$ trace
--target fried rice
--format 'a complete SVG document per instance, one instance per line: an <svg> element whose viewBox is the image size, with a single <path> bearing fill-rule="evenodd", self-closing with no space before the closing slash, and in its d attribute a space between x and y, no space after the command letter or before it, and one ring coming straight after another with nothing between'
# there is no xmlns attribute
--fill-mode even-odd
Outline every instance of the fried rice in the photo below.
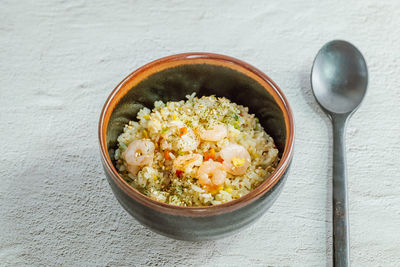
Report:
<svg viewBox="0 0 400 267"><path fill-rule="evenodd" d="M118 138L118 147L115 151L116 166L121 176L132 186L144 194L158 201L174 205L185 206L206 206L219 204L239 198L249 193L269 177L276 168L279 161L278 152L273 139L264 130L255 115L248 113L248 108L234 103L224 97L206 96L199 98L194 94L186 96L188 100L166 102L156 101L153 110L142 108L137 115L137 121L130 121L124 128L123 132Z"/></svg>

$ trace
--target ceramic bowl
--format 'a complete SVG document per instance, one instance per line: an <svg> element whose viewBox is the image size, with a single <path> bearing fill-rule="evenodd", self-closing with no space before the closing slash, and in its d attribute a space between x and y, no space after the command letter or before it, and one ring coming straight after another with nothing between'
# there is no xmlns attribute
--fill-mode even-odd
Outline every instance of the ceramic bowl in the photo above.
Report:
<svg viewBox="0 0 400 267"><path fill-rule="evenodd" d="M101 158L107 178L113 192L120 203L131 215L141 223L156 232L172 238L186 240L205 240L214 239L229 235L251 224L268 210L277 198L282 189L286 179L293 152L294 138L294 124L292 112L286 99L282 92L270 78L258 69L242 61L226 56L208 53L185 53L162 58L152 62L136 70L126 77L112 92L108 98L102 110L99 123L99 135ZM194 92L198 97L212 95L225 97L238 104L248 107L250 112L255 114L266 131L274 138L276 145L280 152L280 162L275 172L258 187L248 194L240 198L220 205L199 207L181 207L159 202L148 197L129 185L117 172L113 156L113 152L117 145L117 136L122 133L124 125L131 120L135 120L137 112L144 107L153 108L153 104L156 100L169 101L184 100L185 96Z"/></svg>

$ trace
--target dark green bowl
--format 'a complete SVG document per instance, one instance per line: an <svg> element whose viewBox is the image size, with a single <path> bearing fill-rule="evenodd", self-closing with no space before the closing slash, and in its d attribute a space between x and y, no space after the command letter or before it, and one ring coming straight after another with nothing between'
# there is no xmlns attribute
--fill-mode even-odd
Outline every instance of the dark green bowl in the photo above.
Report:
<svg viewBox="0 0 400 267"><path fill-rule="evenodd" d="M267 76L259 70L242 61L226 56L207 53L185 53L171 56L154 61L134 71L117 86L108 98L101 113L99 125L99 136L102 161L108 181L116 197L123 207L142 224L159 233L176 239L193 240L205 240L218 238L239 230L253 222L263 214L274 202L283 188L293 153L294 137L294 123L292 113L286 98L276 84ZM137 112L144 107L153 108L153 104L156 100L169 101L184 100L185 96L194 92L199 97L206 95L213 95L225 97L236 103L248 107L250 113L256 114L266 131L273 137L280 152L280 162L275 172L258 187L248 194L240 198L220 205L201 207L181 207L159 202L144 195L127 183L117 172L112 152L117 146L117 138L122 132L124 125L131 120L135 120Z"/></svg>

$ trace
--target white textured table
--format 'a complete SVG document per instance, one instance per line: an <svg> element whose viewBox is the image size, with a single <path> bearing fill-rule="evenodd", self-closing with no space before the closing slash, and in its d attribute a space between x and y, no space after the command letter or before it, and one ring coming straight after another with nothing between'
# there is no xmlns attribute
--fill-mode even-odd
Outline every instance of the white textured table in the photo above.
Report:
<svg viewBox="0 0 400 267"><path fill-rule="evenodd" d="M365 55L370 70L370 86L365 102L349 123L347 138L351 239L351 259L354 266L400 266L400 87L400 30L399 1L343 1L327 4L322 1L261 2L233 1L167 1L155 3L148 1L49 1L4 1L0 2L0 117L1 121L0 192L0 265L11 266L22 265L81 266L85 265L116 266L135 265L224 265L320 266L331 265L331 142L330 123L313 100L309 82L309 74L313 58L324 43L332 39L345 39L355 44ZM283 192L271 210L251 227L238 234L218 241L198 243L175 241L153 233L140 225L125 212L115 199L107 183L100 164L97 137L97 123L101 107L111 90L129 73L141 65L163 56L188 51L210 51L237 57L261 69L277 82L288 98L294 111L297 129L295 154L290 175Z"/></svg>

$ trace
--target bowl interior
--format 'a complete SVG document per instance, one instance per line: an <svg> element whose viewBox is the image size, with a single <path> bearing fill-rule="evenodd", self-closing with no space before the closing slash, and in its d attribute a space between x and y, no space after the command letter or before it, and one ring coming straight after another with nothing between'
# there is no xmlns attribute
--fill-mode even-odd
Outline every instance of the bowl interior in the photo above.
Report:
<svg viewBox="0 0 400 267"><path fill-rule="evenodd" d="M106 132L106 140L108 152L112 161L114 161L114 150L117 145L117 137L122 133L124 125L131 120L136 120L137 113L141 108L146 107L152 109L155 101L160 100L165 102L172 101L186 100L185 96L194 92L198 97L211 95L215 95L219 97L225 97L238 104L240 104L249 108L249 113L254 113L268 134L273 137L281 157L284 150L287 135L283 113L280 107L269 92L259 82L245 74L230 67L210 64L181 64L181 65L170 67L153 73L129 88L116 105L109 120Z"/></svg>

